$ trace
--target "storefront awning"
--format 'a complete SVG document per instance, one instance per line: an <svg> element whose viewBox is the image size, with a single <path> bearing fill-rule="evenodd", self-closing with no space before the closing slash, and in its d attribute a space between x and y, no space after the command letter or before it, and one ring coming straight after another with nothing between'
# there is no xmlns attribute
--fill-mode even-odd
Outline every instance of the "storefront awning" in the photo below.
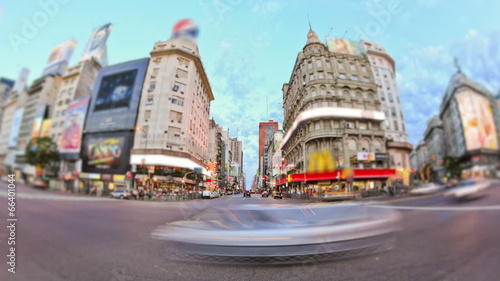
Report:
<svg viewBox="0 0 500 281"><path fill-rule="evenodd" d="M183 168L193 170L196 168L201 168L204 175L210 176L210 173L202 166L195 162L190 159L179 157L164 155L159 155L137 154L132 154L130 161L131 165L139 165L158 166L162 166Z"/></svg>
<svg viewBox="0 0 500 281"><path fill-rule="evenodd" d="M312 173L292 174L288 176L287 181L290 182L301 182L305 181L310 182L310 181L333 180L345 180L346 176L342 170L336 170L331 172L319 173ZM391 177L396 177L396 169L354 169L352 176L353 180L370 179L383 179ZM281 179L278 184L283 184Z"/></svg>

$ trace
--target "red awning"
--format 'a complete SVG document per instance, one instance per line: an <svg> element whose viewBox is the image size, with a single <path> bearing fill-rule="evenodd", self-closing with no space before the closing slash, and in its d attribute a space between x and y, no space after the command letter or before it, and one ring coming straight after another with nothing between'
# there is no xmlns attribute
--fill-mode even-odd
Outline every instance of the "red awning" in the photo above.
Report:
<svg viewBox="0 0 500 281"><path fill-rule="evenodd" d="M294 174L290 175L291 182L315 181L328 180L345 180L346 177L343 170L335 170L335 171L323 173L316 173ZM380 179L392 177L396 176L396 169L353 169L353 179Z"/></svg>

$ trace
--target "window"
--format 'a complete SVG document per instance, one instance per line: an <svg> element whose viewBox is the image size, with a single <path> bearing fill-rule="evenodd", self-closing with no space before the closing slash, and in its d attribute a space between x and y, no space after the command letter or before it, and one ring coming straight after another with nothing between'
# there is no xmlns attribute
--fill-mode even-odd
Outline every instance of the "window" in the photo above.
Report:
<svg viewBox="0 0 500 281"><path fill-rule="evenodd" d="M357 99L363 99L363 96L361 92L356 92L355 95Z"/></svg>
<svg viewBox="0 0 500 281"><path fill-rule="evenodd" d="M304 75L303 78L303 83L305 84L307 82L306 79L306 75Z"/></svg>
<svg viewBox="0 0 500 281"><path fill-rule="evenodd" d="M176 98L172 98L171 103L173 104L177 104L177 99Z"/></svg>
<svg viewBox="0 0 500 281"><path fill-rule="evenodd" d="M394 130L399 130L398 124L396 119L395 121L394 119L393 123L394 127Z"/></svg>
<svg viewBox="0 0 500 281"><path fill-rule="evenodd" d="M145 116L144 117L146 120L146 122L148 118L149 119L151 115L151 110L146 110L145 112Z"/></svg>
<svg viewBox="0 0 500 281"><path fill-rule="evenodd" d="M73 88L71 88L68 90L68 94L72 94L73 92Z"/></svg>
<svg viewBox="0 0 500 281"><path fill-rule="evenodd" d="M151 95L147 97L146 105L152 105L154 101L153 95L152 97Z"/></svg>
<svg viewBox="0 0 500 281"><path fill-rule="evenodd" d="M369 83L370 81L369 77L364 76L363 79L363 81Z"/></svg>
<svg viewBox="0 0 500 281"><path fill-rule="evenodd" d="M361 67L363 72L367 72L367 70L365 65L361 65Z"/></svg>
<svg viewBox="0 0 500 281"><path fill-rule="evenodd" d="M333 73L329 72L327 72L327 79L333 79Z"/></svg>
<svg viewBox="0 0 500 281"><path fill-rule="evenodd" d="M389 100L391 102L393 102L393 97L391 92L388 92Z"/></svg>
<svg viewBox="0 0 500 281"><path fill-rule="evenodd" d="M184 98L178 97L178 99L177 104L181 106L185 105L184 104Z"/></svg>
<svg viewBox="0 0 500 281"><path fill-rule="evenodd" d="M157 64L161 62L161 57L158 57L154 59L154 62Z"/></svg>
<svg viewBox="0 0 500 281"><path fill-rule="evenodd" d="M367 123L365 122L360 122L359 125L359 129L366 130L367 128Z"/></svg>
<svg viewBox="0 0 500 281"><path fill-rule="evenodd" d="M316 67L322 67L322 61L320 60L316 60Z"/></svg>
<svg viewBox="0 0 500 281"><path fill-rule="evenodd" d="M356 81L360 80L359 79L357 75L351 75L351 79Z"/></svg>
<svg viewBox="0 0 500 281"><path fill-rule="evenodd" d="M394 107L392 107L391 110L391 114L392 116L396 116L396 111Z"/></svg>
<svg viewBox="0 0 500 281"><path fill-rule="evenodd" d="M64 96L66 94L66 90L63 90L60 95L60 96Z"/></svg>
<svg viewBox="0 0 500 281"><path fill-rule="evenodd" d="M339 76L339 78L344 79L346 79L346 74L342 73L340 73Z"/></svg>
<svg viewBox="0 0 500 281"><path fill-rule="evenodd" d="M343 92L343 96L346 97L350 97L350 94L348 90L344 90Z"/></svg>
<svg viewBox="0 0 500 281"><path fill-rule="evenodd" d="M151 78L156 78L157 74L158 76L159 68L155 68L154 70L153 68L153 74L152 72Z"/></svg>
<svg viewBox="0 0 500 281"><path fill-rule="evenodd" d="M166 150L172 150L172 146L170 145L166 145Z"/></svg>
<svg viewBox="0 0 500 281"><path fill-rule="evenodd" d="M309 61L308 64L308 69L312 69L313 66L311 61Z"/></svg>
<svg viewBox="0 0 500 281"><path fill-rule="evenodd" d="M310 81L314 80L314 74L312 74L314 73L310 74Z"/></svg>
<svg viewBox="0 0 500 281"><path fill-rule="evenodd" d="M355 65L354 63L350 63L350 68L353 72L354 71L356 70Z"/></svg>
<svg viewBox="0 0 500 281"><path fill-rule="evenodd" d="M380 97L382 101L383 100L384 102L385 98L385 94L382 90L380 93Z"/></svg>
<svg viewBox="0 0 500 281"><path fill-rule="evenodd" d="M318 74L318 79L324 79L324 72L323 71L319 71Z"/></svg>
<svg viewBox="0 0 500 281"><path fill-rule="evenodd" d="M186 69L189 66L190 62L190 60L180 57L178 59L179 63L181 66L185 66Z"/></svg>
<svg viewBox="0 0 500 281"><path fill-rule="evenodd" d="M367 96L368 100L374 100L374 98L373 94L369 93Z"/></svg>
<svg viewBox="0 0 500 281"><path fill-rule="evenodd" d="M169 116L171 120L179 122L183 121L182 120L182 113L177 111L170 111L170 116Z"/></svg>
<svg viewBox="0 0 500 281"><path fill-rule="evenodd" d="M344 67L343 63L341 62L343 61L338 61L338 67L339 69L343 69Z"/></svg>
<svg viewBox="0 0 500 281"><path fill-rule="evenodd" d="M154 90L156 86L156 84L154 83L152 84L150 84L150 90Z"/></svg>
<svg viewBox="0 0 500 281"><path fill-rule="evenodd" d="M173 91L181 91L179 92L184 93L186 89L186 84L185 84L178 82L174 82Z"/></svg>
<svg viewBox="0 0 500 281"><path fill-rule="evenodd" d="M175 77L178 78L182 78L186 79L188 76L188 72L184 70L178 68L177 70L176 68L176 73Z"/></svg>

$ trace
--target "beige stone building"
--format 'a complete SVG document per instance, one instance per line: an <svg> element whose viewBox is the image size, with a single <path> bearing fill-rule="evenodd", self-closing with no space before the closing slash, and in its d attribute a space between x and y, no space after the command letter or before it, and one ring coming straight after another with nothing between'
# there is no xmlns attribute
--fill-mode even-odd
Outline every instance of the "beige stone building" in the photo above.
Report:
<svg viewBox="0 0 500 281"><path fill-rule="evenodd" d="M197 168L204 168L204 163L208 158L208 148L210 103L214 98L207 76L204 69L196 42L190 38L181 37L165 41L156 42L153 48L142 91L137 121L137 127L131 157L131 164L138 166L142 165L160 167L182 171L191 171ZM168 184L179 185L178 178L175 183L170 180ZM157 180L162 180L163 176L158 176Z"/></svg>

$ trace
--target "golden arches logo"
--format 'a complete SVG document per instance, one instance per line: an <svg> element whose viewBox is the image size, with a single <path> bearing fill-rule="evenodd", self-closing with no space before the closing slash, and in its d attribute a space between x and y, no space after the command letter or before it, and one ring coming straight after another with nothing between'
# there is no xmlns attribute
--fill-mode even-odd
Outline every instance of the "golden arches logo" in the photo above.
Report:
<svg viewBox="0 0 500 281"><path fill-rule="evenodd" d="M311 155L308 162L308 172L317 173L333 171L335 170L334 160L329 150L324 150L320 152L314 151Z"/></svg>

